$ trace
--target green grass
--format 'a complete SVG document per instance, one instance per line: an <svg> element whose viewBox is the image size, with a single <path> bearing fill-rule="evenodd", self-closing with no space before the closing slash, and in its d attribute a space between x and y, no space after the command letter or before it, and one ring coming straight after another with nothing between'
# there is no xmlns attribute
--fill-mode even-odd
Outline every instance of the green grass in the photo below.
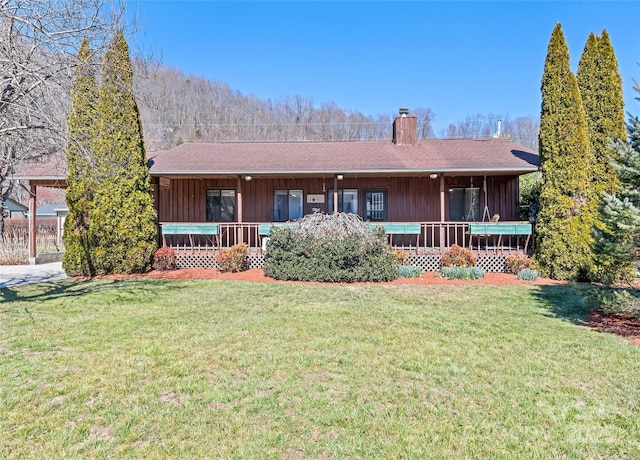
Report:
<svg viewBox="0 0 640 460"><path fill-rule="evenodd" d="M80 282L68 281L0 290L0 458L569 458L640 458L640 349L619 337L590 330L580 324L587 308L573 286L337 286L272 284L214 281L104 280Z"/></svg>

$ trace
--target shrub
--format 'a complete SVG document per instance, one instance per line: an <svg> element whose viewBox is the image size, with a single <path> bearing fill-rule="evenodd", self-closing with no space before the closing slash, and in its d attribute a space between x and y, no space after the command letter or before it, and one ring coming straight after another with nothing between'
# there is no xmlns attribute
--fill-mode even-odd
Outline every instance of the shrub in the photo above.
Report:
<svg viewBox="0 0 640 460"><path fill-rule="evenodd" d="M0 239L0 265L18 265L28 263L29 258L28 243L28 238L27 234L19 231L19 229L12 229L4 232L2 241Z"/></svg>
<svg viewBox="0 0 640 460"><path fill-rule="evenodd" d="M478 279L483 278L485 274L485 270L479 267L470 267L451 266L447 267L442 267L441 274L446 278L452 280L465 280Z"/></svg>
<svg viewBox="0 0 640 460"><path fill-rule="evenodd" d="M442 267L450 267L454 266L459 267L471 267L475 266L477 261L471 250L459 246L454 244L442 255L441 264Z"/></svg>
<svg viewBox="0 0 640 460"><path fill-rule="evenodd" d="M305 217L289 228L277 228L271 231L268 250L265 257L264 268L265 275L276 279L291 280L329 282L387 281L397 278L398 262L387 242L384 230L380 228L373 231L356 215L341 213L330 215L315 213Z"/></svg>
<svg viewBox="0 0 640 460"><path fill-rule="evenodd" d="M538 271L530 268L522 268L517 274L518 280L534 281L538 278L539 274Z"/></svg>
<svg viewBox="0 0 640 460"><path fill-rule="evenodd" d="M614 288L597 287L589 290L583 295L588 302L599 307L605 314L625 314L640 318L640 289L616 287Z"/></svg>
<svg viewBox="0 0 640 460"><path fill-rule="evenodd" d="M510 255L506 257L506 264L508 272L514 274L518 274L521 270L526 269L533 269L534 267L533 260L525 255L523 254L519 254L515 255Z"/></svg>
<svg viewBox="0 0 640 460"><path fill-rule="evenodd" d="M168 247L161 247L154 253L152 265L153 269L158 271L175 270L177 267L177 256L175 252L172 248Z"/></svg>
<svg viewBox="0 0 640 460"><path fill-rule="evenodd" d="M401 266L406 264L408 260L408 256L406 252L401 249L397 249L392 251L394 257L395 257L397 265Z"/></svg>
<svg viewBox="0 0 640 460"><path fill-rule="evenodd" d="M422 274L422 271L420 267L404 265L400 265L398 268L398 278L420 278Z"/></svg>
<svg viewBox="0 0 640 460"><path fill-rule="evenodd" d="M248 245L243 243L244 244L237 244L228 249L219 251L216 255L216 260L222 272L229 272L234 273L247 269L247 253Z"/></svg>

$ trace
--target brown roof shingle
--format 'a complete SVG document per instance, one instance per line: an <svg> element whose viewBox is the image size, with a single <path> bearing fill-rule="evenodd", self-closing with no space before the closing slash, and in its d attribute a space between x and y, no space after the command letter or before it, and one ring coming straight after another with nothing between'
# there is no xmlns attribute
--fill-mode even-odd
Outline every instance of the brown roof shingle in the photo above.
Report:
<svg viewBox="0 0 640 460"><path fill-rule="evenodd" d="M539 157L536 151L506 139L429 139L420 141L414 146L397 146L389 141L315 142L255 143L185 143L169 150L148 152L150 172L153 176L175 175L296 174L324 174L347 173L370 174L393 173L400 174L423 173L508 173L517 174L535 171L539 168ZM36 179L65 179L67 168L62 159L45 164L27 165L15 174L15 178Z"/></svg>
<svg viewBox="0 0 640 460"><path fill-rule="evenodd" d="M168 150L149 153L151 175L214 174L341 173L436 172L526 172L538 170L539 158L536 152L517 143L502 139L430 139L421 141L414 146L397 146L388 141L320 142L257 143L186 143Z"/></svg>

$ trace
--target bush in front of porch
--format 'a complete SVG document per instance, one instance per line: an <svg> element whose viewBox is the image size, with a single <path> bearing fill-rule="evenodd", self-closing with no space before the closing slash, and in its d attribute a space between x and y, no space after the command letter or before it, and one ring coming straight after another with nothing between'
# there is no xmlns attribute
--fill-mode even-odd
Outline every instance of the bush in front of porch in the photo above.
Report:
<svg viewBox="0 0 640 460"><path fill-rule="evenodd" d="M328 215L317 213L305 217L290 227L272 229L264 264L265 275L276 279L287 280L334 282L390 281L398 277L398 262L386 240L384 229L370 230L368 225L355 215L342 213Z"/></svg>

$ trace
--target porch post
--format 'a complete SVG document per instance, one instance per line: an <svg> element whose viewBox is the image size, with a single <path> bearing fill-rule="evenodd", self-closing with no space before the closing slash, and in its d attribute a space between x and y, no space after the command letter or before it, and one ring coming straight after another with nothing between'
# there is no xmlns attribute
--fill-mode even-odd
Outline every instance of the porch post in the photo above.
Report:
<svg viewBox="0 0 640 460"><path fill-rule="evenodd" d="M444 226L445 220L445 179L444 174L440 174L440 223L441 221L440 230L440 248L442 252L445 247L445 230Z"/></svg>
<svg viewBox="0 0 640 460"><path fill-rule="evenodd" d="M34 185L30 185L29 208L29 263L33 265L35 264L36 255L37 251L36 244L36 234L37 230L36 221L36 197L37 187Z"/></svg>
<svg viewBox="0 0 640 460"><path fill-rule="evenodd" d="M237 177L237 219L238 223L237 234L237 238L236 243L243 243L243 232L242 228L243 214L242 187L242 178L239 174Z"/></svg>
<svg viewBox="0 0 640 460"><path fill-rule="evenodd" d="M334 175L333 197L333 214L337 214L338 212L338 182L337 175Z"/></svg>

